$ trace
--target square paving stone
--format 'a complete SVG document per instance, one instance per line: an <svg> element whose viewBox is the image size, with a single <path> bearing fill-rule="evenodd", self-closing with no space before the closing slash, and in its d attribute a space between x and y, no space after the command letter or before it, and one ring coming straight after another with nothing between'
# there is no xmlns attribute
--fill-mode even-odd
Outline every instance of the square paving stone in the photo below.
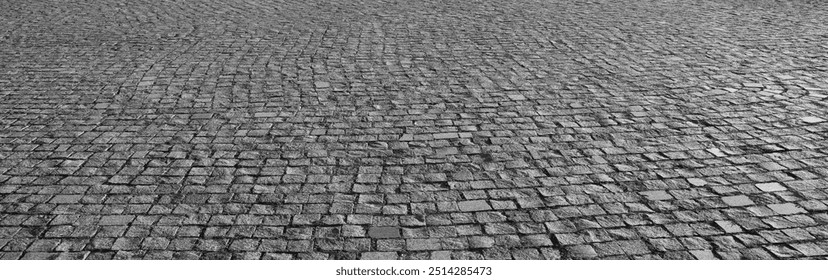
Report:
<svg viewBox="0 0 828 280"><path fill-rule="evenodd" d="M53 250L60 242L60 240L56 239L39 239L32 243L26 250L27 251L40 252L53 251Z"/></svg>
<svg viewBox="0 0 828 280"><path fill-rule="evenodd" d="M473 201L464 201L458 202L458 207L461 211L466 212L470 212L483 211L492 210L491 206L484 200L475 200Z"/></svg>
<svg viewBox="0 0 828 280"><path fill-rule="evenodd" d="M547 247L545 248L541 248L540 251L544 258L550 260L556 260L561 259L561 252L557 249Z"/></svg>
<svg viewBox="0 0 828 280"><path fill-rule="evenodd" d="M528 248L530 249L513 249L512 253L512 257L516 260L538 260L543 259L541 255L538 251L539 250L532 248Z"/></svg>
<svg viewBox="0 0 828 280"><path fill-rule="evenodd" d="M141 245L142 239L140 238L118 238L112 246L113 251L114 250L135 250L140 248L140 243Z"/></svg>
<svg viewBox="0 0 828 280"><path fill-rule="evenodd" d="M110 216L103 216L99 222L98 224L101 225L128 225L134 218L134 216L130 215L112 215Z"/></svg>
<svg viewBox="0 0 828 280"><path fill-rule="evenodd" d="M342 228L342 236L347 237L362 237L365 235L365 231L363 227L362 226L354 225L344 225Z"/></svg>
<svg viewBox="0 0 828 280"><path fill-rule="evenodd" d="M470 247L475 249L480 248L489 248L493 247L495 242L494 238L493 238L489 236L473 236L469 238L469 245Z"/></svg>
<svg viewBox="0 0 828 280"><path fill-rule="evenodd" d="M715 223L727 233L735 233L742 232L742 231L741 227L734 223L735 222L727 221L716 221Z"/></svg>
<svg viewBox="0 0 828 280"><path fill-rule="evenodd" d="M57 259L60 254L58 253L33 252L28 252L23 255L22 259L25 260L52 260Z"/></svg>
<svg viewBox="0 0 828 280"><path fill-rule="evenodd" d="M258 112L260 113L255 113L254 116L256 118L263 118L278 117L280 113L276 112Z"/></svg>
<svg viewBox="0 0 828 280"><path fill-rule="evenodd" d="M651 200L669 200L674 198L671 195L665 191L647 191L639 193L644 196L645 196L646 199Z"/></svg>
<svg viewBox="0 0 828 280"><path fill-rule="evenodd" d="M715 260L717 259L711 250L693 250L689 252L697 259L700 260Z"/></svg>
<svg viewBox="0 0 828 280"><path fill-rule="evenodd" d="M406 242L406 249L413 251L432 251L441 249L441 245L438 239L408 239Z"/></svg>
<svg viewBox="0 0 828 280"><path fill-rule="evenodd" d="M214 116L213 115L212 113L199 113L192 115L193 120L194 119L210 119Z"/></svg>
<svg viewBox="0 0 828 280"><path fill-rule="evenodd" d="M399 255L395 252L366 252L361 254L361 260L397 260Z"/></svg>
<svg viewBox="0 0 828 280"><path fill-rule="evenodd" d="M622 241L618 241L618 243L625 252L626 254L631 255L638 255L650 253L650 251L647 246L643 241L639 240L626 240Z"/></svg>
<svg viewBox="0 0 828 280"><path fill-rule="evenodd" d="M593 245L595 249L599 256L604 256L621 255L625 253L622 247L616 242L607 242L603 243L598 243Z"/></svg>
<svg viewBox="0 0 828 280"><path fill-rule="evenodd" d="M767 205L770 209L779 214L784 215L790 215L795 214L806 213L808 212L804 209L792 203L785 203L781 204L771 204Z"/></svg>
<svg viewBox="0 0 828 280"><path fill-rule="evenodd" d="M783 191L787 190L785 187L778 183L773 182L775 183L764 183L756 184L756 187L765 192L772 192Z"/></svg>
<svg viewBox="0 0 828 280"><path fill-rule="evenodd" d="M825 122L825 119L820 118L811 116L807 116L809 117L804 117L803 116L802 121L806 123L813 124L818 123Z"/></svg>
<svg viewBox="0 0 828 280"><path fill-rule="evenodd" d="M509 94L508 97L512 100L517 101L526 100L526 97L524 95L516 94Z"/></svg>
<svg viewBox="0 0 828 280"><path fill-rule="evenodd" d="M51 201L51 203L58 204L74 204L79 203L83 196L79 195L56 195Z"/></svg>
<svg viewBox="0 0 828 280"><path fill-rule="evenodd" d="M436 133L438 134L434 134L433 137L438 140L443 139L450 139L457 138L460 136L456 133Z"/></svg>
<svg viewBox="0 0 828 280"><path fill-rule="evenodd" d="M812 257L815 256L823 256L828 255L828 252L827 252L816 244L814 243L794 243L796 244L791 244L792 247L806 256Z"/></svg>
<svg viewBox="0 0 828 280"><path fill-rule="evenodd" d="M692 186L699 187L707 185L707 183L705 180L697 178L688 178L687 180Z"/></svg>
<svg viewBox="0 0 828 280"><path fill-rule="evenodd" d="M746 196L744 195L736 195L738 196L733 196L723 197L722 199L727 205L735 207L742 206L752 205L755 203Z"/></svg>
<svg viewBox="0 0 828 280"><path fill-rule="evenodd" d="M592 246L586 245L575 245L573 246L569 246L565 248L565 251L569 253L572 258L580 259L593 258L598 256L597 252L596 252Z"/></svg>
<svg viewBox="0 0 828 280"><path fill-rule="evenodd" d="M451 251L433 251L435 252L431 252L430 260L451 260L451 255L452 255Z"/></svg>
<svg viewBox="0 0 828 280"><path fill-rule="evenodd" d="M86 257L87 253L85 252L61 252L57 259L60 260L82 260Z"/></svg>
<svg viewBox="0 0 828 280"><path fill-rule="evenodd" d="M372 238L378 239L397 238L401 238L400 228L395 227L371 227L368 232L368 236Z"/></svg>
<svg viewBox="0 0 828 280"><path fill-rule="evenodd" d="M724 157L728 156L719 149L717 148L709 148L711 149L707 149L707 151L714 155L718 157Z"/></svg>
<svg viewBox="0 0 828 280"><path fill-rule="evenodd" d="M473 189L491 189L496 187L493 181L474 181L470 183L470 184Z"/></svg>

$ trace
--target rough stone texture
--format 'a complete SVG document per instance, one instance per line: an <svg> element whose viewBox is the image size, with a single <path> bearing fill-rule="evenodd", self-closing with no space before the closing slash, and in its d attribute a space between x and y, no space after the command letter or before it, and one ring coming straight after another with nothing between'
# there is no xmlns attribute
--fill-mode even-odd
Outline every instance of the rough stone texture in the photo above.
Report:
<svg viewBox="0 0 828 280"><path fill-rule="evenodd" d="M770 192L783 191L787 189L780 184L778 183L762 183L760 184L756 184L756 187L765 192Z"/></svg>
<svg viewBox="0 0 828 280"><path fill-rule="evenodd" d="M825 119L820 118L816 117L808 116L810 117L803 117L802 119L805 123L809 123L813 124L814 123L818 123L825 122Z"/></svg>
<svg viewBox="0 0 828 280"><path fill-rule="evenodd" d="M50 1L4 1L0 19L0 259L767 259L828 257L828 140L828 67L828 6L819 1L763 0L638 1L634 0L458 1L320 0Z"/></svg>
<svg viewBox="0 0 828 280"><path fill-rule="evenodd" d="M372 238L401 238L400 229L395 227L373 227L368 230L368 235Z"/></svg>
<svg viewBox="0 0 828 280"><path fill-rule="evenodd" d="M645 192L641 192L641 193L646 199L651 200L669 200L674 198L667 192L665 191L647 191Z"/></svg>
<svg viewBox="0 0 828 280"><path fill-rule="evenodd" d="M746 196L744 195L738 195L736 196L732 196L722 197L723 202L730 206L735 206L733 207L752 205L755 203Z"/></svg>
<svg viewBox="0 0 828 280"><path fill-rule="evenodd" d="M365 260L395 260L398 258L398 254L395 252L366 252L362 254L360 259Z"/></svg>
<svg viewBox="0 0 828 280"><path fill-rule="evenodd" d="M766 205L775 212L782 215L787 215L803 213L807 213L808 212L792 203L786 203L782 204L776 204Z"/></svg>
<svg viewBox="0 0 828 280"><path fill-rule="evenodd" d="M705 186L707 183L706 181L698 178L688 178L687 180L692 186L699 187Z"/></svg>
<svg viewBox="0 0 828 280"><path fill-rule="evenodd" d="M458 207L460 211L467 212L474 212L479 211L492 210L492 208L486 201L482 200L476 200L472 201L464 201L458 202Z"/></svg>

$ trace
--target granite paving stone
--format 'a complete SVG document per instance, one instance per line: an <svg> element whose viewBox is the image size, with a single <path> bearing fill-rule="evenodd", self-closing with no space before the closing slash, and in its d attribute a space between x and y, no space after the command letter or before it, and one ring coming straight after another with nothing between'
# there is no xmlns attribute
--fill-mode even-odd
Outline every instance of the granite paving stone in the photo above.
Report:
<svg viewBox="0 0 828 280"><path fill-rule="evenodd" d="M732 196L722 197L723 202L730 206L738 207L739 206L745 206L752 205L754 204L752 200L746 196L744 195L738 195L736 196Z"/></svg>
<svg viewBox="0 0 828 280"><path fill-rule="evenodd" d="M664 191L648 191L644 192L640 192L646 199L651 200L666 200L673 199L673 198L668 192Z"/></svg>
<svg viewBox="0 0 828 280"><path fill-rule="evenodd" d="M400 229L395 227L371 227L368 231L368 235L372 238L401 238Z"/></svg>
<svg viewBox="0 0 828 280"><path fill-rule="evenodd" d="M0 11L0 232L0 259L777 259L828 258L828 84L825 37L828 7L819 1L655 0L438 1L332 0L325 1L203 0L181 1L6 1Z"/></svg>
<svg viewBox="0 0 828 280"><path fill-rule="evenodd" d="M761 184L756 184L756 187L765 192L772 192L783 191L787 190L785 187L778 183L759 183Z"/></svg>
<svg viewBox="0 0 828 280"><path fill-rule="evenodd" d="M713 254L713 252L709 250L691 250L690 252L696 259L701 260L714 260L718 258Z"/></svg>
<svg viewBox="0 0 828 280"><path fill-rule="evenodd" d="M772 204L766 205L777 214L786 215L796 214L807 213L807 211L793 203L783 203L779 204Z"/></svg>

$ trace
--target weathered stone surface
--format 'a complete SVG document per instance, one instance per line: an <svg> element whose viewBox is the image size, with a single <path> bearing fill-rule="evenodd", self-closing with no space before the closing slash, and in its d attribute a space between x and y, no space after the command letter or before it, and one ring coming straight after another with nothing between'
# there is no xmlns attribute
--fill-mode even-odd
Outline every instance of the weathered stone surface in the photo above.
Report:
<svg viewBox="0 0 828 280"><path fill-rule="evenodd" d="M688 178L687 181L693 186L697 187L701 187L707 185L707 183L705 180L698 178Z"/></svg>
<svg viewBox="0 0 828 280"><path fill-rule="evenodd" d="M738 195L736 196L730 196L724 197L722 198L723 202L730 206L738 207L739 206L744 206L753 205L754 203L746 196L742 195Z"/></svg>
<svg viewBox="0 0 828 280"><path fill-rule="evenodd" d="M793 203L783 203L781 204L773 204L767 205L770 209L779 214L784 215L798 214L803 213L807 213L807 211Z"/></svg>
<svg viewBox="0 0 828 280"><path fill-rule="evenodd" d="M726 232L729 233L735 233L742 232L742 229L736 224L730 221L716 221L716 224Z"/></svg>
<svg viewBox="0 0 828 280"><path fill-rule="evenodd" d="M773 192L782 191L786 190L786 188L780 184L778 183L759 183L761 184L756 184L756 187L765 192Z"/></svg>
<svg viewBox="0 0 828 280"><path fill-rule="evenodd" d="M372 238L401 238L400 228L395 227L371 227L368 231L368 236Z"/></svg>
<svg viewBox="0 0 828 280"><path fill-rule="evenodd" d="M646 192L641 192L641 193L646 199L651 200L667 200L672 199L674 198L665 191L648 191Z"/></svg>
<svg viewBox="0 0 828 280"><path fill-rule="evenodd" d="M710 259L828 258L828 194L828 70L824 64L828 6L819 1L758 1L732 9L733 0L668 1L596 0L493 1L428 0L387 2L377 0L235 1L5 1L0 19L0 259Z"/></svg>
<svg viewBox="0 0 828 280"><path fill-rule="evenodd" d="M361 259L364 260L394 260L398 259L398 254L395 252L366 252L361 254Z"/></svg>
<svg viewBox="0 0 828 280"><path fill-rule="evenodd" d="M484 200L476 200L472 201L461 201L457 203L459 210L463 212L472 212L481 211L492 210L491 206Z"/></svg>
<svg viewBox="0 0 828 280"><path fill-rule="evenodd" d="M804 117L803 116L802 121L806 123L813 124L824 122L826 120L818 117L808 116L809 117Z"/></svg>

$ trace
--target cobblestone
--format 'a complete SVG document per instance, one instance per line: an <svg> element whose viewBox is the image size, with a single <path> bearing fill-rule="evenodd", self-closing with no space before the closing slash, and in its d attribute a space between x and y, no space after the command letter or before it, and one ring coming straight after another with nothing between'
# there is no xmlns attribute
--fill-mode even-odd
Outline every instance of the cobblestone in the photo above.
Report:
<svg viewBox="0 0 828 280"><path fill-rule="evenodd" d="M778 183L759 183L761 184L756 184L756 187L765 192L771 192L784 191L787 189Z"/></svg>
<svg viewBox="0 0 828 280"><path fill-rule="evenodd" d="M669 0L417 1L355 0L310 1L214 0L175 1L10 1L0 14L0 259L761 259L828 258L828 148L826 44L828 8L817 1Z"/></svg>

